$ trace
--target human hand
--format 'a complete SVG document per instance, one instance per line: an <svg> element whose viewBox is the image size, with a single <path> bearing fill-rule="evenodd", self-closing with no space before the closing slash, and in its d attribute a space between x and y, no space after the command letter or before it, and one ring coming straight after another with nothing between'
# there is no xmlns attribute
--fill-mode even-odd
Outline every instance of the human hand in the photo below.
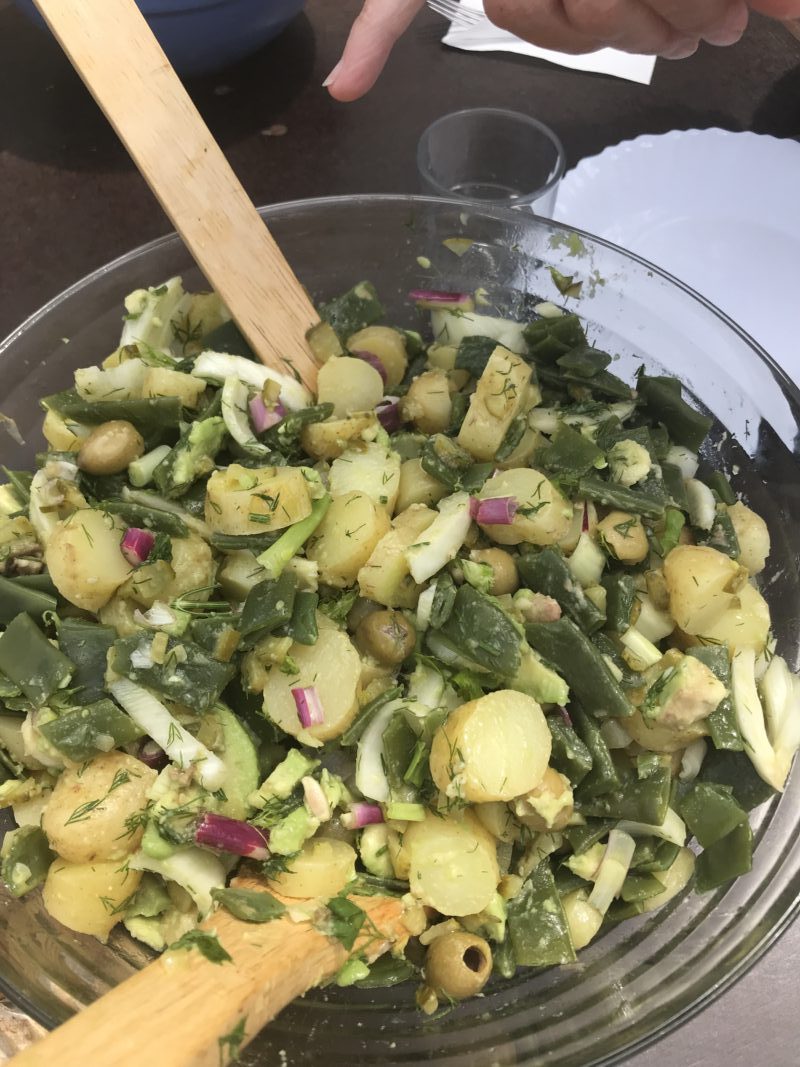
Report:
<svg viewBox="0 0 800 1067"><path fill-rule="evenodd" d="M750 9L779 20L800 17L800 0L699 0L485 0L485 12L493 23L538 46L576 55L606 47L679 59L693 54L702 39L717 46L734 44L745 31ZM342 58L324 83L333 97L344 102L354 100L365 94L377 80L393 47L423 5L425 0L366 0L350 32Z"/></svg>

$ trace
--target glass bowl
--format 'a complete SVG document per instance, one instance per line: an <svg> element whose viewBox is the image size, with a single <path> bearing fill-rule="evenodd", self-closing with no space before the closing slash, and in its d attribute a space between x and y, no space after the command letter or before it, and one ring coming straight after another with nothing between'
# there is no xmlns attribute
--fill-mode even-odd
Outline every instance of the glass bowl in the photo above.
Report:
<svg viewBox="0 0 800 1067"><path fill-rule="evenodd" d="M590 324L590 339L618 357L615 372L629 376L639 364L677 375L716 422L708 445L729 474L734 486L770 525L773 549L763 581L781 651L796 669L800 628L800 577L796 531L800 519L800 471L795 453L800 393L768 356L731 321L684 285L638 258L582 233L521 213L496 209L466 210L462 202L393 196L355 196L282 204L261 212L297 273L316 300L328 298L366 277L376 284L392 322L414 326L417 314L405 295L412 288L488 289L490 301L504 313L525 318L534 295L559 300L549 267L584 280L579 297L568 301ZM582 952L576 965L520 973L514 980L494 980L483 995L431 1021L416 1013L411 986L375 991L322 989L291 1006L252 1043L242 1062L254 1065L401 1066L423 1062L464 1067L504 1067L511 1064L606 1065L652 1041L729 985L771 944L796 914L800 887L800 775L794 773L782 801L772 800L752 815L757 844L753 873L710 896L685 894L661 911L618 926ZM5 412L15 418L29 445L22 449L3 436L0 457L10 468L29 464L40 443L38 397L68 385L74 367L95 363L116 347L124 294L181 272L189 289L204 283L179 239L173 235L132 252L76 284L27 321L0 346ZM44 912L38 892L15 901L0 891L0 988L48 1027L57 1024L147 961L148 951L117 931L108 945L65 931ZM452 236L468 236L474 242L460 258L441 243Z"/></svg>

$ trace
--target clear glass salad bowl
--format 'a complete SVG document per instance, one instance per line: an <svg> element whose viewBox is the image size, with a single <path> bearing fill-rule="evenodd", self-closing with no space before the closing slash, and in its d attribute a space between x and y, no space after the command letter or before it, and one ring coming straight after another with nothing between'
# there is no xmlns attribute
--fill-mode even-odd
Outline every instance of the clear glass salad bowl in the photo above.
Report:
<svg viewBox="0 0 800 1067"><path fill-rule="evenodd" d="M639 364L676 375L717 421L709 443L739 492L768 521L774 547L763 582L781 652L796 669L800 631L800 563L796 533L800 519L800 469L796 454L800 392L754 342L700 296L644 261L596 239L524 213L482 209L474 213L462 203L397 196L358 196L275 205L262 211L281 247L315 300L328 298L366 277L376 284L392 322L413 327L418 316L406 293L413 288L487 290L489 302L503 313L524 318L537 297L561 301L549 268L583 281L580 294L567 302L590 323L590 340L618 357L615 372L630 376ZM504 1067L511 1064L591 1065L612 1063L663 1033L729 985L772 943L797 912L800 889L800 775L794 773L782 800L773 800L752 815L757 844L753 873L710 896L684 894L662 910L618 926L590 946L573 966L520 973L514 980L493 980L484 995L432 1020L415 1011L411 986L379 990L319 989L289 1008L253 1042L242 1061L251 1065L403 1065L425 1062L463 1067ZM27 321L0 346L4 412L15 418L28 444L24 449L3 436L0 457L10 467L29 465L40 444L38 397L67 386L74 367L96 363L112 350L119 335L123 295L180 272L190 289L204 284L180 240L173 235L138 249L82 280ZM43 909L38 892L15 901L0 891L0 988L47 1026L54 1026L147 961L149 952L118 931L107 945L63 930ZM454 235L473 239L460 257L442 243Z"/></svg>

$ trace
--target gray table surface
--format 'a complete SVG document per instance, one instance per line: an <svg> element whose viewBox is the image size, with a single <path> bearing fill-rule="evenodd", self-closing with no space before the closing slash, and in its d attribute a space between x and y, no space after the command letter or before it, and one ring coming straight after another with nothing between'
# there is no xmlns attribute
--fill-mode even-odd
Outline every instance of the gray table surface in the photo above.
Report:
<svg viewBox="0 0 800 1067"><path fill-rule="evenodd" d="M465 55L439 46L443 23L426 12L397 49L378 88L363 101L346 107L332 103L319 86L333 65L357 5L356 0L309 0L307 10L275 44L233 69L189 83L191 93L256 204L333 193L417 191L414 148L422 128L443 112L480 104L521 109L536 115L561 133L571 164L625 138L675 129L718 127L792 137L800 136L800 43L785 27L754 16L745 38L733 49L702 48L694 58L680 63L658 62L651 87L569 71L541 62L500 55ZM76 278L127 250L169 230L166 219L56 46L20 16L9 0L0 3L0 337ZM800 1064L800 1023L795 960L800 957L800 925L793 926L741 981L670 1035L628 1061L629 1067L752 1067L795 1067ZM280 137L271 128L279 124L287 129Z"/></svg>

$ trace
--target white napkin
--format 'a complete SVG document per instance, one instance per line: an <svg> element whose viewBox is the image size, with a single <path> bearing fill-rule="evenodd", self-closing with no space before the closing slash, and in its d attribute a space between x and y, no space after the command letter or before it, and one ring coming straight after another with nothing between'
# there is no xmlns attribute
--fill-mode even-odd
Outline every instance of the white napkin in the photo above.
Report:
<svg viewBox="0 0 800 1067"><path fill-rule="evenodd" d="M462 50L471 51L505 51L540 58L571 69L612 75L642 84L650 85L656 57L626 53L609 47L586 55L570 55L544 49L528 43L484 19L474 26L457 26L454 22L443 39L443 43ZM461 0L461 5L466 8L483 13L483 0Z"/></svg>

